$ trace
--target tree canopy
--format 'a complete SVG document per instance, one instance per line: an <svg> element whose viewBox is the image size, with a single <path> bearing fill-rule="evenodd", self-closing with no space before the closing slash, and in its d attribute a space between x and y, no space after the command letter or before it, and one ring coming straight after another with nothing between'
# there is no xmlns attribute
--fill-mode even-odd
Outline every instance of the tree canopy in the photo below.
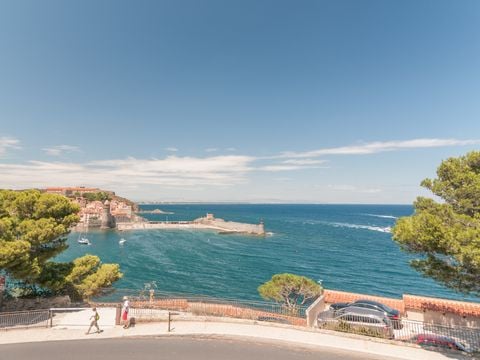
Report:
<svg viewBox="0 0 480 360"><path fill-rule="evenodd" d="M61 263L53 262L52 259L67 249L66 236L71 228L79 219L77 215L79 207L64 196L44 193L36 190L18 191L0 190L0 269L7 274L10 279L19 281L24 287L34 291L39 288L55 293L67 294L77 299L90 297L100 292L102 288L107 287L122 276L118 264L101 264L99 257L87 255L70 262Z"/></svg>
<svg viewBox="0 0 480 360"><path fill-rule="evenodd" d="M86 200L91 201L101 201L103 202L107 200L111 200L111 195L105 192L95 192L93 193L84 193L83 196Z"/></svg>
<svg viewBox="0 0 480 360"><path fill-rule="evenodd" d="M313 280L306 277L287 273L273 275L271 279L257 288L259 293L265 300L273 300L277 302L285 304L288 308L293 310L299 305L305 304L309 300L319 296L322 292L322 287Z"/></svg>
<svg viewBox="0 0 480 360"><path fill-rule="evenodd" d="M414 203L415 212L412 216L400 218L393 229L393 238L406 252L422 256L411 261L412 267L423 274L452 289L459 292L480 295L480 152L471 152L466 155L458 158L450 158L442 162L437 171L437 179L424 179L421 184L444 201L438 202L429 198L419 197Z"/></svg>

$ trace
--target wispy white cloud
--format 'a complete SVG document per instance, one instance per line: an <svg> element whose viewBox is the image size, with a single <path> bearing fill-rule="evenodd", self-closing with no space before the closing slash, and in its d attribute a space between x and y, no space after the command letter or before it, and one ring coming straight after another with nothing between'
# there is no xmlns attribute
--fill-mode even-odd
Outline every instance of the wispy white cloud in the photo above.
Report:
<svg viewBox="0 0 480 360"><path fill-rule="evenodd" d="M336 184L332 185L328 185L328 189L335 191L347 192L366 193L377 193L382 192L382 189L378 188L368 188L358 187L353 185L341 184Z"/></svg>
<svg viewBox="0 0 480 360"><path fill-rule="evenodd" d="M355 186L351 185L339 184L335 184L337 185L328 185L328 188L332 190L341 191L353 191L357 188Z"/></svg>
<svg viewBox="0 0 480 360"><path fill-rule="evenodd" d="M170 155L163 158L153 159L124 158L82 163L51 161L31 161L18 164L0 163L0 187L11 188L43 187L50 185L74 185L97 186L119 190L136 188L162 189L171 188L179 191L186 190L194 192L200 189L213 189L217 187L230 187L247 183L252 173L259 172L285 173L298 170L325 168L327 160L319 157L331 154L355 155L407 149L447 146L457 146L477 144L480 140L432 139L415 139L395 142L377 142L351 146L315 150L315 151L278 154L269 158L229 154L223 155L212 155L203 157ZM389 191L374 187L364 187L352 185L331 185L323 189L337 195L386 193ZM2 137L0 141L0 154L12 148L19 148L19 140ZM77 147L65 145L43 149L51 155L57 156L67 151L79 151ZM167 148L171 151L176 151L176 148ZM278 179L288 179L272 175Z"/></svg>
<svg viewBox="0 0 480 360"><path fill-rule="evenodd" d="M20 142L18 139L10 137L0 137L0 155L1 155L5 154L7 150L12 149L20 149Z"/></svg>
<svg viewBox="0 0 480 360"><path fill-rule="evenodd" d="M206 151L204 152L216 152L220 149L216 148L208 148L204 150Z"/></svg>
<svg viewBox="0 0 480 360"><path fill-rule="evenodd" d="M291 178L287 177L274 177L272 180L279 182L288 182L292 180Z"/></svg>
<svg viewBox="0 0 480 360"><path fill-rule="evenodd" d="M283 161L284 164L290 164L302 166L307 166L323 164L328 162L327 160L319 159L291 159Z"/></svg>
<svg viewBox="0 0 480 360"><path fill-rule="evenodd" d="M0 187L11 188L13 183L17 187L42 187L48 185L63 185L78 184L102 186L113 188L137 185L158 185L176 187L223 186L230 186L247 182L246 174L253 169L249 165L255 159L245 156L220 156L205 158L183 157L170 156L164 159L139 159L131 158L115 160L95 161L83 164L60 162L49 162L33 161L23 164L0 164Z"/></svg>
<svg viewBox="0 0 480 360"><path fill-rule="evenodd" d="M274 165L269 165L263 166L258 168L258 170L270 172L287 171L299 170L304 168L306 167L293 165L276 164L272 164Z"/></svg>
<svg viewBox="0 0 480 360"><path fill-rule="evenodd" d="M78 152L80 151L79 147L70 145L59 145L51 147L41 149L46 153L51 156L59 156L63 155L67 153Z"/></svg>
<svg viewBox="0 0 480 360"><path fill-rule="evenodd" d="M258 171L259 170L270 172L285 171L290 171L308 169L324 168L326 166L319 166L322 164L326 163L328 160L318 159L289 159L283 161L279 163L270 164L258 167Z"/></svg>
<svg viewBox="0 0 480 360"><path fill-rule="evenodd" d="M230 147L226 149L226 151L231 152L236 151L236 148L232 147Z"/></svg>
<svg viewBox="0 0 480 360"><path fill-rule="evenodd" d="M170 152L178 152L179 150L178 148L172 147L168 147L164 149Z"/></svg>
<svg viewBox="0 0 480 360"><path fill-rule="evenodd" d="M460 146L480 144L480 139L474 139L467 140L449 139L421 138L423 139L416 139L400 141L372 142L363 144L321 149L304 152L285 152L278 156L281 158L312 158L327 155L361 155L370 154L408 149L431 148L436 147Z"/></svg>

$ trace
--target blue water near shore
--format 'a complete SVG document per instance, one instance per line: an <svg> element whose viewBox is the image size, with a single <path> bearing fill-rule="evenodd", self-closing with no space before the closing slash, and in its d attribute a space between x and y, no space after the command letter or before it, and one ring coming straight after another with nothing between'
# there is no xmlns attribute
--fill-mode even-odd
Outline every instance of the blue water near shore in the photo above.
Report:
<svg viewBox="0 0 480 360"><path fill-rule="evenodd" d="M388 228L393 226L398 217L410 215L413 210L411 206L399 205L274 205L227 204L164 205L142 205L145 210L159 209L173 214L144 214L150 220L191 220L210 212L226 220L253 223L258 223L262 218L269 233L266 237L235 235L221 235L211 231L166 230L108 231L95 231L88 234L92 246L81 245L77 243L78 234L72 233L69 237L70 248L56 260L69 260L87 253L99 255L104 263L119 263L125 276L114 285L120 289L142 289L147 282L155 281L160 291L250 300L259 300L257 287L277 273L288 272L306 276L321 282L325 288L400 298L405 293L457 299L475 300L456 293L423 277L408 266L410 257L401 251L391 238ZM121 238L127 239L123 245L118 244Z"/></svg>

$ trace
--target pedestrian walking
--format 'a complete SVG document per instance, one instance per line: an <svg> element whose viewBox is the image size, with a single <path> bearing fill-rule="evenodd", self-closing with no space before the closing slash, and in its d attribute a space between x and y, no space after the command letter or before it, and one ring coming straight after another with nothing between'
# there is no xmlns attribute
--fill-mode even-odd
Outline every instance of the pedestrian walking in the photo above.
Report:
<svg viewBox="0 0 480 360"><path fill-rule="evenodd" d="M93 327L95 326L97 330L96 333L98 333L102 332L100 329L98 325L98 321L100 318L100 317L95 306L92 309L92 314L90 318L90 325L88 331L84 334L88 335Z"/></svg>
<svg viewBox="0 0 480 360"><path fill-rule="evenodd" d="M121 317L123 324L123 328L126 329L129 327L129 304L128 298L129 297L125 296L123 298L124 301L122 307Z"/></svg>

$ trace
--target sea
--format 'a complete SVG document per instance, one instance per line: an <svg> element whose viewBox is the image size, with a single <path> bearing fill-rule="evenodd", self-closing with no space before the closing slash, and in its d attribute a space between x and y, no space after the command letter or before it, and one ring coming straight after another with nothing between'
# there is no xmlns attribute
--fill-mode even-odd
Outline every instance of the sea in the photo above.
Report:
<svg viewBox="0 0 480 360"><path fill-rule="evenodd" d="M261 300L257 288L277 273L291 273L309 277L328 289L399 298L403 293L478 302L478 298L470 297L459 294L421 275L408 265L413 256L404 253L392 239L390 230L398 218L411 215L414 209L409 205L333 205L271 204L162 204L158 205L140 205L142 210L161 209L162 214L141 214L147 219L161 221L192 220L210 213L228 221L252 223L264 222L267 235L263 237L232 234L219 234L214 231L200 230L180 230L90 231L87 236L91 242L90 246L78 244L79 233L71 233L68 238L69 248L55 260L67 261L86 254L98 255L103 263L119 263L124 277L113 285L119 292L124 290L139 291L153 284L163 293L195 295L251 301Z"/></svg>

